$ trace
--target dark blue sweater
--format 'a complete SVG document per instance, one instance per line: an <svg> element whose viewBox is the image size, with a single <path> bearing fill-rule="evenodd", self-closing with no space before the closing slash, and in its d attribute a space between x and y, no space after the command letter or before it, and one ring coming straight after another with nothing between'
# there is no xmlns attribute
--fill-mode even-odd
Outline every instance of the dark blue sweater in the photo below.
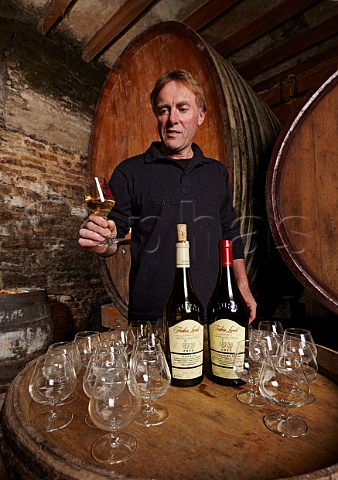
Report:
<svg viewBox="0 0 338 480"><path fill-rule="evenodd" d="M175 246L177 238L176 227L177 223L186 223L190 245L191 273L192 282L205 310L216 283L218 271L219 259L218 243L220 239L233 239L233 258L244 258L243 247L238 228L237 216L233 208L227 169L218 161L205 157L199 147L193 143L194 156L185 168L179 162L165 156L161 151L159 142L154 142L145 153L128 159L119 164L112 175L109 184L116 200L115 207L108 216L116 222L119 236L124 236L132 227L131 246L131 266L129 282L129 320L156 320L162 313L163 306L172 286L175 269Z"/></svg>

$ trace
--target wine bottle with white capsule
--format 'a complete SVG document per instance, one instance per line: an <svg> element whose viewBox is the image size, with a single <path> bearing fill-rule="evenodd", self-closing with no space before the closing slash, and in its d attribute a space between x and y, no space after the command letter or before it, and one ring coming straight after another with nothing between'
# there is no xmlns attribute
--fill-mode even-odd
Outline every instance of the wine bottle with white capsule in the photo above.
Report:
<svg viewBox="0 0 338 480"><path fill-rule="evenodd" d="M193 386L201 383L204 374L203 363L204 319L203 307L193 287L190 276L190 264L189 243L187 240L187 229L185 224L179 224L177 227L178 240L176 244L176 268L174 281L172 289L165 303L163 314L164 327L166 335L166 342L165 346L167 358L171 373L171 384L175 386L186 387Z"/></svg>
<svg viewBox="0 0 338 480"><path fill-rule="evenodd" d="M232 244L232 240L222 240L219 242L220 256L220 262L218 279L216 286L208 304L207 311L208 334L209 344L210 378L216 383L231 386L237 386L245 383L238 378L233 369L233 360L237 345L237 342L248 338L249 314L249 310L237 285L233 269Z"/></svg>

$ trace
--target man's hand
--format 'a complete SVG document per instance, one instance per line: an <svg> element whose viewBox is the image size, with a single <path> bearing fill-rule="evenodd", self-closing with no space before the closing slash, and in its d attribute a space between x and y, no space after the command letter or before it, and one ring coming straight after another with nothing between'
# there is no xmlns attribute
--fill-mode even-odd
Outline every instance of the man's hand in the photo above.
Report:
<svg viewBox="0 0 338 480"><path fill-rule="evenodd" d="M94 215L90 215L83 224L80 229L78 243L80 247L102 256L108 256L113 255L117 249L117 244L105 245L99 245L104 242L106 238L111 236L116 238L117 234L116 226L114 220L108 220L100 216Z"/></svg>
<svg viewBox="0 0 338 480"><path fill-rule="evenodd" d="M248 307L250 311L249 324L254 320L256 316L256 312L257 304L251 292L249 285L245 267L245 261L242 259L233 259L233 265L234 273L236 278L237 284Z"/></svg>

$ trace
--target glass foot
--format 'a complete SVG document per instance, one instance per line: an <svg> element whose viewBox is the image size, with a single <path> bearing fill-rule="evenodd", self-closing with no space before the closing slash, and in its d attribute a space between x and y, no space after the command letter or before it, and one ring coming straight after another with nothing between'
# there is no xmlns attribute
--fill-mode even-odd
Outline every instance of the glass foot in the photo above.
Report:
<svg viewBox="0 0 338 480"><path fill-rule="evenodd" d="M310 404L314 402L315 400L315 396L311 393L310 393L308 398L304 403L304 405Z"/></svg>
<svg viewBox="0 0 338 480"><path fill-rule="evenodd" d="M258 393L253 392L249 390L240 390L236 395L237 399L242 403L253 406L257 407L261 407L266 406L270 402Z"/></svg>
<svg viewBox="0 0 338 480"><path fill-rule="evenodd" d="M160 405L152 406L154 405L143 405L139 414L134 421L137 423L147 427L151 426L155 426L163 424L167 419L169 415L168 410L164 406Z"/></svg>
<svg viewBox="0 0 338 480"><path fill-rule="evenodd" d="M108 434L101 437L92 445L92 456L98 461L102 463L109 464L116 464L124 461L127 459L135 452L137 444L136 440L131 434L122 433L115 437L113 434Z"/></svg>
<svg viewBox="0 0 338 480"><path fill-rule="evenodd" d="M50 432L61 429L67 426L71 422L73 418L73 414L66 410L50 410L43 413L37 417L33 420L32 425L37 429L46 432Z"/></svg>
<svg viewBox="0 0 338 480"><path fill-rule="evenodd" d="M274 412L264 416L263 420L265 425L272 431L282 436L294 438L298 437L303 436L307 433L308 427L304 420L297 416L293 415L284 415L278 412Z"/></svg>

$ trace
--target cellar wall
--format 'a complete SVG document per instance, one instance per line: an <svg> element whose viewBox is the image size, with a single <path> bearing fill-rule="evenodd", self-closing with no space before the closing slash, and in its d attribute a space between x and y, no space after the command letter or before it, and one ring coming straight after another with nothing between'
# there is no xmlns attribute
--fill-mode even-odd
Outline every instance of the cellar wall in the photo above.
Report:
<svg viewBox="0 0 338 480"><path fill-rule="evenodd" d="M0 19L0 187L2 200L0 204L0 245L1 255L0 288L31 287L47 288L55 327L54 339L71 336L75 331L100 325L100 305L109 301L99 275L96 259L77 247L77 231L86 214L83 202L87 187L87 155L90 131L97 98L106 74L106 68L86 64L80 60L80 56L65 45L43 37L21 23Z"/></svg>

